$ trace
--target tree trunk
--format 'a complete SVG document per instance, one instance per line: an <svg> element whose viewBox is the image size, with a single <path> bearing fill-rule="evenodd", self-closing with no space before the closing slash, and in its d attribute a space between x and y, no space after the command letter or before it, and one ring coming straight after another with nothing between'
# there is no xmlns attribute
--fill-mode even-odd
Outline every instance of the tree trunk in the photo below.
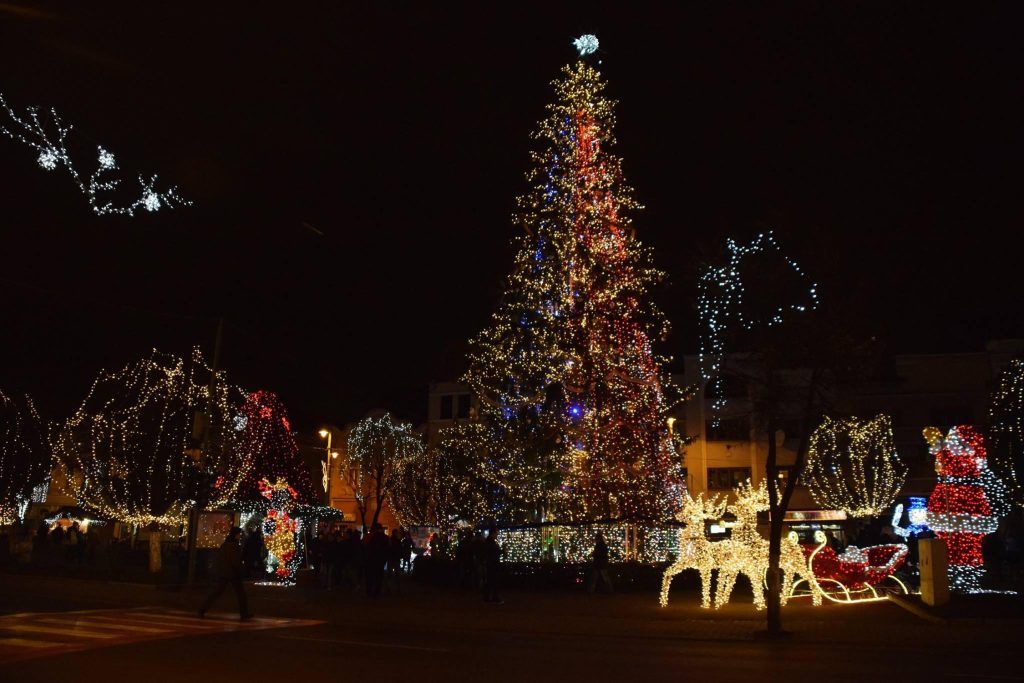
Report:
<svg viewBox="0 0 1024 683"><path fill-rule="evenodd" d="M775 434L775 424L773 418L767 421L768 453L766 467L767 485L769 496L769 513L770 517L768 566L767 575L767 602L766 627L769 636L776 636L782 633L781 606L781 578L780 574L781 538L785 508L778 493L777 444Z"/></svg>
<svg viewBox="0 0 1024 683"><path fill-rule="evenodd" d="M780 568L782 525L783 514L772 513L770 524L768 569L767 576L768 589L767 594L767 630L769 635L778 635L783 632L781 614L781 575Z"/></svg>
<svg viewBox="0 0 1024 683"><path fill-rule="evenodd" d="M781 541L784 528L784 520L797 480L803 470L809 443L809 433L817 386L818 373L815 369L811 374L807 402L802 419L800 440L794 464L788 468L784 487L780 493L778 484L780 470L777 459L776 420L770 415L767 421L768 441L768 456L766 466L768 485L770 517L769 536L769 558L767 576L768 587L767 604L767 633L769 637L778 637L784 635L781 616L781 574L780 570L781 548Z"/></svg>
<svg viewBox="0 0 1024 683"><path fill-rule="evenodd" d="M372 526L374 527L377 525L381 509L382 501L379 495L376 499L376 503L373 515L372 522Z"/></svg>
<svg viewBox="0 0 1024 683"><path fill-rule="evenodd" d="M162 567L161 546L161 532L157 529L151 529L149 532L149 573L160 573Z"/></svg>

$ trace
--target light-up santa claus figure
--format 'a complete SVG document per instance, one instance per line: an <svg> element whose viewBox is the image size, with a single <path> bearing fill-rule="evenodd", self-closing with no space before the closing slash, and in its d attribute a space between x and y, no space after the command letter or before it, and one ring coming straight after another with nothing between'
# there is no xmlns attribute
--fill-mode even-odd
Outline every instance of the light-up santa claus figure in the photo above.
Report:
<svg viewBox="0 0 1024 683"><path fill-rule="evenodd" d="M923 433L935 461L938 483L927 503L927 524L947 544L948 572L951 587L956 591L970 593L981 591L981 579L983 572L982 538L997 529L999 515L1004 514L1008 498L1006 488L988 467L987 456L982 435L971 426L952 427L944 438L940 429L933 427L925 428Z"/></svg>
<svg viewBox="0 0 1024 683"><path fill-rule="evenodd" d="M299 520L292 518L288 513L294 508L297 492L284 480L279 478L273 485L266 478L259 482L260 494L269 501L266 515L262 527L264 543L268 551L267 564L268 570L273 570L279 580L285 583L291 583L298 565L299 557L296 540L299 530Z"/></svg>

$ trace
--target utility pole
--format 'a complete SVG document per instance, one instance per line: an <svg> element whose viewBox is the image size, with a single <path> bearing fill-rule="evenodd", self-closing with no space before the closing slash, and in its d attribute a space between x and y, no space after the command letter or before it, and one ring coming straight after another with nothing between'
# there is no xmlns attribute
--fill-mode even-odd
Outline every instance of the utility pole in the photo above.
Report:
<svg viewBox="0 0 1024 683"><path fill-rule="evenodd" d="M210 442L211 421L221 352L224 321L222 316L218 321L208 391L208 397L205 417L202 422L202 437L201 448L197 464L199 471L199 486L196 503L190 511L188 527L187 548L187 565L188 569L187 578L187 585L192 586L195 580L197 549L197 538L199 517L208 500L208 484L205 469Z"/></svg>

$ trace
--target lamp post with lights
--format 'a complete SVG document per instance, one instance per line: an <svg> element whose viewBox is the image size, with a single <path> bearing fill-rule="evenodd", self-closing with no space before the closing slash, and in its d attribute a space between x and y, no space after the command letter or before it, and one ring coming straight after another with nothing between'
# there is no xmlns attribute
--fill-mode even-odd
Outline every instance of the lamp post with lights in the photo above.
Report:
<svg viewBox="0 0 1024 683"><path fill-rule="evenodd" d="M338 458L338 451L332 450L332 432L325 428L321 428L318 433L321 439L326 439L325 460L322 465L323 473L323 486L327 496L327 506L331 506L330 488L332 464L332 461Z"/></svg>

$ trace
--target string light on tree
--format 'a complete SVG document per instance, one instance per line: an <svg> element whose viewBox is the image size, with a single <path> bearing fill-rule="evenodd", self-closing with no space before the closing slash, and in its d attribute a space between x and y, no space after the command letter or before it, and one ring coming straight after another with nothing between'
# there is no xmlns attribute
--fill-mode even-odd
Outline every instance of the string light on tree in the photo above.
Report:
<svg viewBox="0 0 1024 683"><path fill-rule="evenodd" d="M30 398L26 396L17 399L11 398L0 392L0 525L12 524L20 516L33 494L34 489L48 479L50 466L50 452L45 428Z"/></svg>
<svg viewBox="0 0 1024 683"><path fill-rule="evenodd" d="M989 458L991 467L1008 487L1018 504L1024 504L1024 359L1013 359L999 376L997 386L992 396L989 414Z"/></svg>
<svg viewBox="0 0 1024 683"><path fill-rule="evenodd" d="M202 498L212 507L226 505L234 496L253 464L241 455L233 426L241 391L218 378L214 385L213 401L209 400L209 369L197 349L189 362L155 350L148 356L113 373L101 372L80 407L60 428L54 441L54 454L63 470L69 494L73 495L81 506L101 517L141 525L156 524L173 525L182 524L188 511ZM210 434L207 452L200 454L201 434L194 427L205 420L209 425Z"/></svg>
<svg viewBox="0 0 1024 683"><path fill-rule="evenodd" d="M471 343L466 381L480 400L479 431L458 427L454 433L475 439L484 431L487 463L499 473L479 483L494 504L489 514L508 522L577 521L612 518L666 520L679 506L683 489L681 443L667 428L667 412L679 397L663 368L667 359L655 353L654 342L667 336L668 323L650 300L650 290L664 275L651 265L651 252L637 240L630 216L640 208L623 177L621 159L614 154L615 102L606 97L603 76L582 58L597 49L597 38L585 35L575 40L581 59L563 69L562 77L553 83L556 97L534 136L537 146L527 178L531 188L519 199L516 219L526 232L515 241L516 255L501 303L485 329Z"/></svg>
<svg viewBox="0 0 1024 683"><path fill-rule="evenodd" d="M725 357L727 338L734 329L751 330L761 326L771 327L781 324L788 315L816 309L818 305L817 284L808 284L806 298L790 302L774 302L765 310L756 313L747 305L744 277L753 258L773 254L780 256L790 271L801 280L807 279L797 262L783 254L772 232L760 234L748 244L740 244L732 239L727 240L728 262L721 266L707 266L698 283L698 314L702 324L698 362L702 378L706 382L712 382L712 388L720 389L722 364ZM723 393L718 390L712 407L717 413L726 403Z"/></svg>
<svg viewBox="0 0 1024 683"><path fill-rule="evenodd" d="M406 466L413 466L412 462L422 457L423 445L418 436L413 433L411 424L395 420L390 414L386 413L379 417L365 417L350 432L347 444L347 463L343 470L354 495L363 526L367 526L367 515L372 513L370 525L376 525L385 502L393 498L393 493L401 481L401 474Z"/></svg>
<svg viewBox="0 0 1024 683"><path fill-rule="evenodd" d="M907 469L896 452L891 419L886 415L881 414L870 420L825 418L811 435L808 448L808 462L803 477L808 482L811 495L818 504L827 509L843 510L852 517L870 517L882 515L891 507L905 480Z"/></svg>
<svg viewBox="0 0 1024 683"><path fill-rule="evenodd" d="M87 175L80 172L73 162L69 146L69 135L73 126L65 124L54 109L49 109L49 122L45 123L38 107L30 107L21 115L9 105L0 93L0 106L5 114L5 121L0 124L0 131L11 139L26 145L37 153L37 162L42 169L51 172L62 166L85 196L93 211L98 215L114 214L132 216L141 208L152 213L164 207L188 206L192 203L180 197L175 186L161 191L156 189L158 178L155 174L147 179L139 175L139 195L133 200L125 199L118 203L112 200L100 198L118 190L121 180L109 175L118 169L114 155L100 145L97 150L96 169Z"/></svg>
<svg viewBox="0 0 1024 683"><path fill-rule="evenodd" d="M982 538L998 529L998 517L1008 510L1009 491L989 468L983 436L972 426L961 425L951 428L945 437L940 429L928 426L923 433L935 462L938 482L928 501L928 526L947 543L948 571L951 587L960 592L973 593L982 592L981 581L983 574Z"/></svg>

